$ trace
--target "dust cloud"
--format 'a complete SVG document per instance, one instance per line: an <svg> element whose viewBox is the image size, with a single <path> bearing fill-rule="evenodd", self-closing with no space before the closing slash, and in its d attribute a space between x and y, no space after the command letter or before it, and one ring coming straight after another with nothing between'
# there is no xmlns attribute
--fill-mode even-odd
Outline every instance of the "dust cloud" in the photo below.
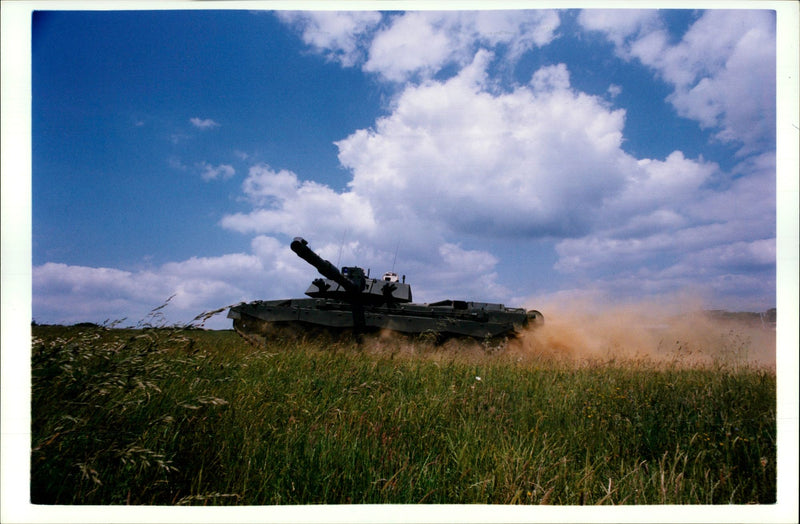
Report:
<svg viewBox="0 0 800 524"><path fill-rule="evenodd" d="M776 345L775 323L756 313L732 313L716 311L705 311L698 302L690 300L668 303L654 303L640 302L616 306L608 306L587 301L572 300L550 305L543 311L545 319L544 325L528 330L515 342L513 350L527 356L576 362L601 363L605 362L638 361L686 366L709 365L775 367Z"/></svg>
<svg viewBox="0 0 800 524"><path fill-rule="evenodd" d="M359 345L361 351L394 359L457 360L476 361L503 355L513 357L514 361L540 362L556 362L570 365L619 364L651 364L683 367L710 366L776 368L776 332L774 319L757 313L737 313L704 310L702 301L683 297L672 301L650 302L642 301L620 305L612 305L589 299L558 300L538 307L545 319L544 324L531 327L512 339L487 341L458 337L443 341L421 335L406 335L385 330L365 336Z"/></svg>

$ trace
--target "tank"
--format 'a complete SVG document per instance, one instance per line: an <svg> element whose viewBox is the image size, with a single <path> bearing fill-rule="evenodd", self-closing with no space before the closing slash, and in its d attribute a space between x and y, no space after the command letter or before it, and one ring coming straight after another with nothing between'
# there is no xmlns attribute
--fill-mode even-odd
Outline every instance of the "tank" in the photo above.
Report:
<svg viewBox="0 0 800 524"><path fill-rule="evenodd" d="M236 331L250 341L261 342L260 338L289 329L301 333L321 330L334 333L352 333L358 338L365 333L387 330L407 334L430 334L439 342L454 337L466 337L481 339L511 338L530 326L542 324L544 320L540 312L521 308L509 308L501 304L458 300L444 300L431 303L413 304L411 286L392 272L384 273L380 279L372 278L361 267L343 267L340 272L333 264L317 255L303 238L295 237L290 247L301 258L317 269L322 277L312 281L305 293L309 298L297 298L278 300L259 300L230 307L228 314Z"/></svg>

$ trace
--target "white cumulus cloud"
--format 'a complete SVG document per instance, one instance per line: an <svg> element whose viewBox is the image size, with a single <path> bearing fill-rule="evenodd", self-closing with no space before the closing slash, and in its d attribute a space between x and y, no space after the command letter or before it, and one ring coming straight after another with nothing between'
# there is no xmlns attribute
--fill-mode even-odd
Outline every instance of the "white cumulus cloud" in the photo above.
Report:
<svg viewBox="0 0 800 524"><path fill-rule="evenodd" d="M583 237L562 239L555 245L558 256L557 269L611 292L637 294L633 277L645 277L653 289L704 288L712 296L722 294L741 301L757 290L755 283L760 281L761 290L775 286L775 218L774 155L764 155L738 168L748 173L721 187L716 187L717 167L690 161L675 153L664 162L641 162L640 173L617 198L608 202L606 213L620 214L613 219L607 216L602 219L598 228ZM769 297L765 297L759 307L769 307Z"/></svg>
<svg viewBox="0 0 800 524"><path fill-rule="evenodd" d="M157 267L129 271L107 268L99 268L53 263L33 267L33 296L34 320L47 323L72 323L84 321L99 322L124 320L122 325L135 325L140 322L176 324L189 322L202 313L247 300L254 300L270 294L294 294L309 281L309 272L288 247L279 245L276 240L257 236L252 243L252 254L236 253L213 257L193 257L184 261L167 263ZM209 322L205 327L230 328L230 321L222 313ZM159 312L163 317L156 319L147 317L153 309L165 303L168 299L168 305Z"/></svg>
<svg viewBox="0 0 800 524"><path fill-rule="evenodd" d="M325 55L328 59L340 62L344 67L350 67L363 60L364 51L361 37L371 31L381 21L381 14L377 12L361 11L278 11L277 15L283 22L296 26L301 32L303 41L317 51Z"/></svg>
<svg viewBox="0 0 800 524"><path fill-rule="evenodd" d="M535 73L533 86L524 86L507 93L491 94L484 89L484 69L491 55L480 51L471 65L449 81L410 86L397 98L392 114L377 120L374 129L360 130L338 143L340 162L353 171L352 190L369 199L380 218L412 214L451 232L495 235L520 234L535 236L572 234L586 229L605 198L616 192L625 181L625 173L636 163L620 149L625 111L608 109L600 99L570 90L567 71L563 65L548 67Z"/></svg>
<svg viewBox="0 0 800 524"><path fill-rule="evenodd" d="M369 234L375 229L375 221L370 202L353 192L338 193L326 185L310 181L300 182L296 174L286 170L274 171L268 166L261 164L252 167L242 185L243 192L255 207L251 212L228 215L220 221L223 227L243 233L281 233L291 236L304 231L323 231L333 237L339 237L346 229L358 234Z"/></svg>
<svg viewBox="0 0 800 524"><path fill-rule="evenodd" d="M372 12L282 12L277 15L281 20L298 28L304 42L320 53L347 66L361 66L363 70L379 75L382 79L394 82L401 82L417 76L424 78L430 77L449 64L462 66L469 62L478 48L497 50L504 46L507 60L516 61L525 51L546 45L555 38L560 21L557 11L541 10L494 10L490 11L414 11L396 14L384 14Z"/></svg>
<svg viewBox="0 0 800 524"><path fill-rule="evenodd" d="M775 14L769 10L720 10L707 10L691 26L678 42L672 42L657 11L615 10L584 10L579 16L579 21L586 29L601 32L614 43L618 54L627 60L638 59L643 64L654 69L674 89L667 99L681 116L697 121L702 127L714 129L718 140L741 145L740 155L749 154L775 143Z"/></svg>

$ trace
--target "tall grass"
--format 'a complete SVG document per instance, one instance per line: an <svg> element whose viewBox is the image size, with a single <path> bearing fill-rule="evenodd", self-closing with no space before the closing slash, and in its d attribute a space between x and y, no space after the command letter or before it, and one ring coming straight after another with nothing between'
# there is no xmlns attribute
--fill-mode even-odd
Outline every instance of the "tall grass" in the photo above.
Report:
<svg viewBox="0 0 800 524"><path fill-rule="evenodd" d="M638 361L576 363L511 351L488 355L478 348L436 348L423 341L407 345L378 342L365 346L320 340L274 340L264 348L251 347L230 331L38 327L34 327L32 413L31 494L34 504L226 504L457 503L536 504L692 504L773 503L776 496L776 387L774 371L743 365L686 366Z"/></svg>

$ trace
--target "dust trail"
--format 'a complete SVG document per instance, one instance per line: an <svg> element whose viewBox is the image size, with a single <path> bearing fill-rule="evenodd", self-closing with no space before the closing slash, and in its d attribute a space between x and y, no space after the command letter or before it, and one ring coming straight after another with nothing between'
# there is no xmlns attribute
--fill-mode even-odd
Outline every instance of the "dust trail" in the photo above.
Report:
<svg viewBox="0 0 800 524"><path fill-rule="evenodd" d="M584 300L559 303L548 307L544 325L525 333L518 342L516 350L531 356L579 362L645 361L689 366L710 365L775 367L776 337L774 323L765 322L759 315L714 313L703 310L699 303L689 300L679 303L656 303L640 302L617 306L606 306Z"/></svg>
<svg viewBox="0 0 800 524"><path fill-rule="evenodd" d="M491 346L485 341L463 338L452 338L442 343L434 337L397 333L386 330L364 335L358 345L359 351L376 356L402 360L419 359L438 361L480 361L511 356L517 361L543 360L570 364L635 363L639 362L687 367L702 365L719 365L731 367L748 366L775 368L776 335L774 322L764 321L756 314L727 314L704 311L701 301L682 298L671 302L640 302L611 306L591 300L573 300L541 305L545 320L544 325L533 327L507 343L494 341ZM330 347L353 348L353 337L346 334L340 338L331 337ZM295 336L308 337L308 330L301 330Z"/></svg>

